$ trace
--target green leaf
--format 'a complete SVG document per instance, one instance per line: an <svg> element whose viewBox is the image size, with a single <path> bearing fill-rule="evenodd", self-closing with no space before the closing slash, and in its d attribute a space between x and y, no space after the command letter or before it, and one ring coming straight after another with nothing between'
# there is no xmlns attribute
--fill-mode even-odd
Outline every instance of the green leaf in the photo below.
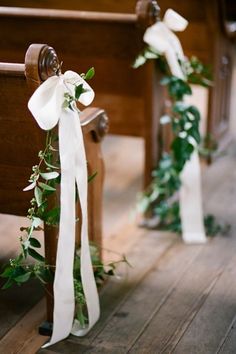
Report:
<svg viewBox="0 0 236 354"><path fill-rule="evenodd" d="M171 81L171 77L165 76L167 77L165 77L160 80L160 84L163 85L168 85Z"/></svg>
<svg viewBox="0 0 236 354"><path fill-rule="evenodd" d="M84 91L83 84L81 84L75 87L75 99L78 100L80 96Z"/></svg>
<svg viewBox="0 0 236 354"><path fill-rule="evenodd" d="M11 278L9 279L8 279L6 283L2 286L2 289L5 290L11 287L14 283L14 282Z"/></svg>
<svg viewBox="0 0 236 354"><path fill-rule="evenodd" d="M14 270L11 266L7 266L4 270L0 275L0 277L5 278L7 278L11 276L14 271Z"/></svg>
<svg viewBox="0 0 236 354"><path fill-rule="evenodd" d="M97 171L90 176L88 176L88 184L90 182L97 176L98 172Z"/></svg>
<svg viewBox="0 0 236 354"><path fill-rule="evenodd" d="M43 283L45 284L53 281L53 276L52 272L47 268L43 267L41 268L35 272L35 276Z"/></svg>
<svg viewBox="0 0 236 354"><path fill-rule="evenodd" d="M30 248L28 248L28 252L30 256L37 260L41 262L44 262L45 260L45 258L36 251L34 249Z"/></svg>
<svg viewBox="0 0 236 354"><path fill-rule="evenodd" d="M32 183L23 189L23 191L27 191L31 190L36 186L36 182L34 182Z"/></svg>
<svg viewBox="0 0 236 354"><path fill-rule="evenodd" d="M36 217L33 217L33 220L32 225L35 229L36 228L39 226L41 226L39 225L43 222L40 218Z"/></svg>
<svg viewBox="0 0 236 354"><path fill-rule="evenodd" d="M85 75L85 80L89 80L93 78L92 77L95 75L95 71L94 67L91 67L87 72Z"/></svg>
<svg viewBox="0 0 236 354"><path fill-rule="evenodd" d="M49 180L57 178L59 175L59 173L57 172L51 172L41 173L40 171L41 178L42 176L45 180Z"/></svg>
<svg viewBox="0 0 236 354"><path fill-rule="evenodd" d="M69 102L66 100L64 100L62 107L63 108L65 109L69 107Z"/></svg>
<svg viewBox="0 0 236 354"><path fill-rule="evenodd" d="M143 54L139 54L141 55L138 55L133 64L132 67L135 69L139 68L141 66L146 63L147 60Z"/></svg>
<svg viewBox="0 0 236 354"><path fill-rule="evenodd" d="M82 305L78 303L76 307L76 318L79 322L81 327L84 328L85 328L87 318L86 317L83 313L83 307Z"/></svg>
<svg viewBox="0 0 236 354"><path fill-rule="evenodd" d="M52 187L49 185L42 182L37 183L39 184L39 186L45 190L50 191L55 191L57 190L53 187Z"/></svg>
<svg viewBox="0 0 236 354"><path fill-rule="evenodd" d="M47 212L45 216L45 220L48 225L57 225L59 223L60 217L60 207L56 207L52 209Z"/></svg>
<svg viewBox="0 0 236 354"><path fill-rule="evenodd" d="M160 56L159 55L158 53L154 53L153 51L146 49L144 53L145 58L148 59L156 59Z"/></svg>
<svg viewBox="0 0 236 354"><path fill-rule="evenodd" d="M40 207L40 206L42 203L42 191L37 185L34 190L34 194L36 202L38 207Z"/></svg>
<svg viewBox="0 0 236 354"><path fill-rule="evenodd" d="M145 63L147 59L141 54L135 59L135 60L132 66L134 69L135 69L141 66Z"/></svg>
<svg viewBox="0 0 236 354"><path fill-rule="evenodd" d="M148 196L143 196L139 202L138 200L138 204L137 207L139 212L144 213L147 211L150 206L150 200Z"/></svg>
<svg viewBox="0 0 236 354"><path fill-rule="evenodd" d="M40 248L41 247L41 243L35 238L31 237L29 240L31 246L36 248Z"/></svg>
<svg viewBox="0 0 236 354"><path fill-rule="evenodd" d="M45 164L49 167L55 169L60 169L60 167L56 166L55 166L51 164L45 160L44 159Z"/></svg>
<svg viewBox="0 0 236 354"><path fill-rule="evenodd" d="M25 272L27 273L17 276L14 280L18 283L23 283L29 280L30 276L31 276L31 272Z"/></svg>

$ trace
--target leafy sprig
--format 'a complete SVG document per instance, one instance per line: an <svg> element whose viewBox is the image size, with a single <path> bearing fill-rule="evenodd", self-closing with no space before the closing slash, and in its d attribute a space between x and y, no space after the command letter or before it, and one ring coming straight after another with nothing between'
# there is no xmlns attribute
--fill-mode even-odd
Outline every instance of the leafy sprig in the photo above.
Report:
<svg viewBox="0 0 236 354"><path fill-rule="evenodd" d="M30 225L20 229L21 233L20 239L21 251L17 257L9 260L1 275L6 281L1 289L6 289L15 284L20 285L28 281L33 278L37 278L43 285L53 281L54 276L55 266L45 263L45 259L38 251L41 247L41 243L35 235L37 231L43 230L43 224L55 227L59 226L60 216L60 210L56 192L60 182L60 164L57 147L58 137L56 133L51 130L47 132L46 138L45 149L38 152L39 163L33 166L31 175L29 179L29 184L23 191L33 191L33 197L30 202L30 207L27 215ZM83 327L86 322L86 304L80 274L80 252L77 250L74 260L74 286L76 306L76 317ZM91 247L92 261L96 283L99 287L107 276L114 275L116 261L105 266L101 261L97 247ZM73 82L74 88L74 94L65 93L63 107L67 109L77 110L76 103L80 97L86 90L81 83L77 84ZM86 74L80 75L86 80L91 79L95 73L94 68L90 68ZM87 178L90 183L96 176L98 172L95 172ZM54 198L54 207L50 208L49 198ZM119 262L127 262L124 256Z"/></svg>
<svg viewBox="0 0 236 354"><path fill-rule="evenodd" d="M178 191L181 185L180 175L186 163L191 157L194 150L199 148L201 142L201 138L199 130L200 114L197 108L184 102L184 96L193 94L189 84L198 84L207 87L212 85L210 70L195 57L193 57L189 60L186 58L184 62L179 62L186 77L186 81L172 75L164 56L160 55L154 48L146 47L140 55L138 55L132 67L137 68L145 64L147 60L152 59L156 60L159 67L164 76L160 83L167 88L168 94L171 100L171 106L168 113L163 115L160 119L161 125L169 124L172 130L173 138L168 151L163 151L158 165L154 170L152 174L152 181L144 193L139 196L138 211L147 217L142 222L143 226L152 227L173 231L181 233L181 225L179 208ZM206 234L212 233L221 229L218 225L213 225L216 219L207 217L205 219ZM209 153L209 148L203 150Z"/></svg>

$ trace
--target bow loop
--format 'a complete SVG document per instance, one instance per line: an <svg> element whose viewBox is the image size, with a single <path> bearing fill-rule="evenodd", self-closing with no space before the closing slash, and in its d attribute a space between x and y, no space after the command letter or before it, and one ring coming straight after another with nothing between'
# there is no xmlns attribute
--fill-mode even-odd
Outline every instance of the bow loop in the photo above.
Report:
<svg viewBox="0 0 236 354"><path fill-rule="evenodd" d="M163 21L159 21L154 24L147 29L144 35L144 41L160 54L165 55L169 66L170 70L174 76L178 77L184 80L185 79L185 75L178 60L184 61L184 55L182 47L180 42L176 35L172 31L183 31L186 27L188 23L184 18L174 11L170 9L168 9L165 14Z"/></svg>
<svg viewBox="0 0 236 354"><path fill-rule="evenodd" d="M41 129L45 130L49 130L55 127L58 122L61 113L64 96L65 89L63 84L62 77L54 76L49 78L44 82L38 88L31 97L28 103L28 107Z"/></svg>
<svg viewBox="0 0 236 354"><path fill-rule="evenodd" d="M91 104L94 98L95 94L93 90L89 85L80 75L73 71L68 70L64 74L64 82L71 95L74 96L75 91L75 86L79 86L82 85L83 89L83 91L80 96L78 100L79 102L85 106L87 106Z"/></svg>
<svg viewBox="0 0 236 354"><path fill-rule="evenodd" d="M65 94L68 93L74 98L77 99L75 92L76 86L82 85L81 95L78 97L78 101L85 106L89 105L93 100L95 95L93 89L89 85L80 75L73 71L66 71L65 73L59 76L54 76L49 78L39 86L30 99L28 103L28 107L41 129L45 130L49 130L55 127L58 122L60 116L62 111L62 107L65 99Z"/></svg>
<svg viewBox="0 0 236 354"><path fill-rule="evenodd" d="M169 29L176 32L179 31L184 31L188 25L188 21L183 17L172 9L168 9L165 14L163 20L163 21Z"/></svg>

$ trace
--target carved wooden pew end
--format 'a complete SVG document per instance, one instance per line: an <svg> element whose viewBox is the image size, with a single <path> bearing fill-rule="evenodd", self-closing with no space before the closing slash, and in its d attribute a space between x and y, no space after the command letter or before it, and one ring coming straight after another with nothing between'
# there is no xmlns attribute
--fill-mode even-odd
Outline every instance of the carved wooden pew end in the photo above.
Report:
<svg viewBox="0 0 236 354"><path fill-rule="evenodd" d="M27 103L32 93L41 83L49 77L58 74L60 70L60 63L54 49L44 44L31 44L27 51L24 64L0 63L0 122L1 126L0 141L0 213L6 213L15 215L26 216L31 196L30 192L24 193L23 190L31 172L31 167L37 163L38 151L43 148L45 140L45 133L37 125L27 108ZM97 174L93 181L89 183L88 198L89 239L101 246L102 240L102 206L101 208L104 169L100 143L108 129L108 119L104 110L97 108L86 108L80 116L88 165L88 175ZM44 229L45 243L45 256L47 264L55 264L58 232L57 228L45 225ZM47 295L47 322L40 329L40 333L50 335L52 318L53 300L52 295ZM52 287L50 283L47 293L52 293ZM77 232L81 227L77 222ZM78 236L76 242L78 246L80 241Z"/></svg>

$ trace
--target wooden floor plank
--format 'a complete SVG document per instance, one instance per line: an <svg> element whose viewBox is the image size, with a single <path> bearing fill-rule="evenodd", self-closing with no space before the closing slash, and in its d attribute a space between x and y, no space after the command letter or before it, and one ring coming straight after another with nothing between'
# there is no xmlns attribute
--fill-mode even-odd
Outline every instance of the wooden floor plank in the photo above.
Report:
<svg viewBox="0 0 236 354"><path fill-rule="evenodd" d="M186 354L191 352L191 354L212 354L216 352L223 337L236 314L236 270L235 266L236 262L236 255L231 261L229 265L218 280L214 288L199 311L183 337L178 344L173 353L178 354ZM236 352L236 348L232 353L232 354Z"/></svg>
<svg viewBox="0 0 236 354"><path fill-rule="evenodd" d="M127 222L129 210L132 203L127 204L138 185L134 172L115 189L114 185L119 185L120 176L108 185L107 196L111 193L107 204L111 217L107 213L107 236L104 246L122 253L132 252L126 256L134 268L128 269L121 267L121 279L108 282L101 293L101 304L102 312L101 319L89 335L81 339L71 336L68 339L46 349L39 349L47 338L37 335L37 326L45 316L38 306L28 313L30 302L35 295L29 291L25 293L23 287L8 297L3 299L0 292L0 334L2 330L2 342L0 339L0 353L7 354L56 354L91 353L102 354L147 353L204 354L218 353L236 354L235 327L236 303L236 276L234 268L236 261L234 255L236 247L236 187L235 157L230 155L215 162L206 172L204 179L204 194L206 210L210 211L233 225L231 233L232 237L214 239L205 246L186 246L171 235L164 235L135 228L132 224ZM0 256L4 258L14 251L11 238L8 238L9 247L7 250L7 238L4 238L4 249ZM14 296L17 301L22 290L25 297L24 303L28 306L14 305ZM4 225L0 223L0 230L7 232L11 227L10 218ZM118 197L127 187L131 193L118 201ZM117 202L120 206L120 212L117 205L110 206ZM114 258L111 254L106 260ZM128 202L125 207L121 204ZM131 188L133 182L136 187ZM201 249L197 255L197 248ZM37 292L36 286L33 292Z"/></svg>
<svg viewBox="0 0 236 354"><path fill-rule="evenodd" d="M157 309L155 315L134 345L130 353L136 353L141 350L144 352L170 353L175 345L184 332L189 322L194 316L205 300L215 282L226 266L234 254L232 247L232 243L228 244L228 240L224 238L219 238L213 240L203 247L199 255L188 269L170 296L162 307ZM221 253L224 248L224 254ZM191 350L187 353L192 353ZM236 247L236 240L234 244Z"/></svg>
<svg viewBox="0 0 236 354"><path fill-rule="evenodd" d="M137 199L137 194L142 188L142 180L144 161L144 140L141 138L112 135L108 135L103 142L102 147L104 159L106 169L105 174L103 210L104 210L103 222L104 238L110 238L119 234L120 224L125 225L130 219L131 214L135 207Z"/></svg>
<svg viewBox="0 0 236 354"><path fill-rule="evenodd" d="M236 352L236 315L229 327L225 337L222 342L217 351L216 354L232 354Z"/></svg>
<svg viewBox="0 0 236 354"><path fill-rule="evenodd" d="M13 327L14 327L17 323L42 297L44 293L42 286L36 281L32 281L19 287L15 286L6 290L0 290L0 339ZM0 288L3 283L2 278L0 282Z"/></svg>
<svg viewBox="0 0 236 354"><path fill-rule="evenodd" d="M169 235L158 237L158 232L148 232L143 230L142 242L135 244L131 253L127 255L128 260L132 266L131 268L121 266L121 280L110 280L105 286L101 293L101 318L92 330L88 334L85 338L78 338L71 335L67 341L77 344L78 343L91 346L93 341L110 321L114 314L120 306L141 281L149 272L164 255L168 250L178 239L172 235L168 236ZM51 350L57 350L57 344L51 347Z"/></svg>
<svg viewBox="0 0 236 354"><path fill-rule="evenodd" d="M121 353L126 353L136 339L136 338L143 329L157 307L161 307L176 286L182 275L190 265L201 249L201 246L193 247L187 247L179 242L168 251L165 255L145 277L142 281L119 307L117 308L112 317L103 330L93 343L97 347L110 345L117 349Z"/></svg>
<svg viewBox="0 0 236 354"><path fill-rule="evenodd" d="M155 265L159 259L161 259L172 245L176 242L177 238L172 235L168 236L169 235L159 237L157 232L152 232L142 231L143 233L142 241L136 243L130 253L127 254L127 258L132 267L125 266L121 265L120 279L116 280L116 279L109 281L101 292L101 318L97 325L86 337L92 340L101 332L103 328L113 315L113 314L120 305L147 274Z"/></svg>
<svg viewBox="0 0 236 354"><path fill-rule="evenodd" d="M47 339L47 337L39 336L37 332L38 327L45 318L46 314L45 300L41 300L38 304L22 318L0 341L0 353L5 354L19 354L17 353L26 354L34 354L38 349Z"/></svg>

